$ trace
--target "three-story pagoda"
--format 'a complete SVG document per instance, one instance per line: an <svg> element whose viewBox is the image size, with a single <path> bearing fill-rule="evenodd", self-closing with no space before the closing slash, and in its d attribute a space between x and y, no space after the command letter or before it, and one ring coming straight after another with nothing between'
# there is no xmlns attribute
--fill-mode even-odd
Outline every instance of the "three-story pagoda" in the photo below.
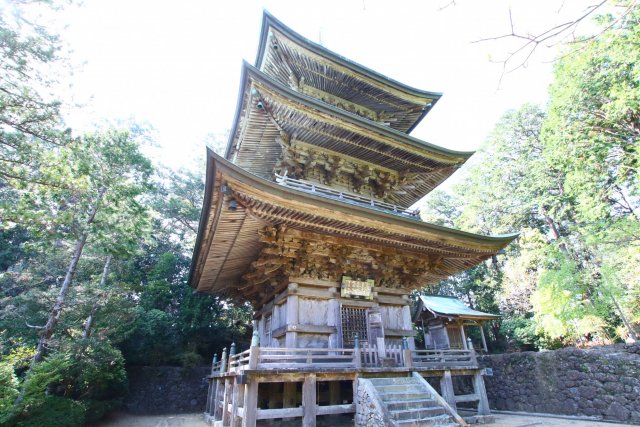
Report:
<svg viewBox="0 0 640 427"><path fill-rule="evenodd" d="M208 150L205 198L189 281L197 291L218 294L239 303L250 302L254 309L254 341L250 351L225 357L221 372L216 372L207 412L222 425L253 425L260 419L302 417L304 425L314 425L317 415L356 412L357 381L384 372L399 372L401 377L413 372L407 359L415 349L409 293L476 265L504 248L515 236L482 236L422 222L411 206L446 179L469 158L472 153L447 150L407 135L439 100L441 94L411 88L346 59L306 39L265 13L255 68L244 62L236 114L224 158Z"/></svg>

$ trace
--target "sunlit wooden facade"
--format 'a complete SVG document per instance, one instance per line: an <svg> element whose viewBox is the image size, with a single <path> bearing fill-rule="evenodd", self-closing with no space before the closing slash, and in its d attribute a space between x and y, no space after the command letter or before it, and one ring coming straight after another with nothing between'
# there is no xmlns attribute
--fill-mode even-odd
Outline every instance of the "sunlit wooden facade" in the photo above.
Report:
<svg viewBox="0 0 640 427"><path fill-rule="evenodd" d="M405 376L420 370L440 375L457 368L472 375L478 371L473 352L427 354L415 348L409 293L478 264L506 246L515 236L482 236L424 223L411 206L459 168L472 153L448 150L413 138L408 135L442 95L410 88L332 53L300 36L269 15L265 13L256 66L244 63L237 111L225 156L208 152L205 199L189 282L199 292L215 293L240 303L250 302L254 309L254 340L249 351L228 355L215 366L208 412L210 419L221 425L254 425L261 419L301 417L304 425L315 425L316 416L356 412L357 379L378 376ZM455 398L448 401L455 409Z"/></svg>

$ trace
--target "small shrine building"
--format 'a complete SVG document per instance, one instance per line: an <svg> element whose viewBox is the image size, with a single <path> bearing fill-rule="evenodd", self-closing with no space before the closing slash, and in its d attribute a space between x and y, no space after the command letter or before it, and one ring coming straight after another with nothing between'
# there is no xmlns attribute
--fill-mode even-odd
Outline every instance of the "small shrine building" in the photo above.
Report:
<svg viewBox="0 0 640 427"><path fill-rule="evenodd" d="M487 236L469 233L423 222L412 206L464 164L472 153L449 150L411 137L409 133L437 103L442 94L414 89L370 70L305 39L265 12L255 67L244 62L235 118L224 157L208 150L205 199L188 283L198 292L213 293L241 304L250 303L254 310L254 337L250 349L236 354L235 347L213 364L206 415L216 426L255 426L276 419L298 419L304 426L314 426L318 417L344 415L355 417L356 425L366 425L377 416L383 425L422 425L432 419L465 425L456 411L456 401L476 401L478 414L488 414L486 395L473 350L416 350L409 293L474 266L492 256L511 242L516 236ZM462 398L453 394L451 375L471 376L475 392ZM440 390L435 390L425 378L439 378ZM376 401L376 410L361 402Z"/></svg>

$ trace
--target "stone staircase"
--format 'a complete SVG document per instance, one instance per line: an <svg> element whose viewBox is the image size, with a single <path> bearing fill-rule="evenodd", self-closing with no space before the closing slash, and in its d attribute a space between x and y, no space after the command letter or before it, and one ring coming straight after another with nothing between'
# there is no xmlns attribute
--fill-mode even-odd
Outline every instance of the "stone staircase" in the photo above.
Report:
<svg viewBox="0 0 640 427"><path fill-rule="evenodd" d="M425 426L438 427L455 427L459 425L437 401L420 381L412 377L402 377L400 378L371 378L370 381L373 385L387 410L392 422L399 427L421 427Z"/></svg>

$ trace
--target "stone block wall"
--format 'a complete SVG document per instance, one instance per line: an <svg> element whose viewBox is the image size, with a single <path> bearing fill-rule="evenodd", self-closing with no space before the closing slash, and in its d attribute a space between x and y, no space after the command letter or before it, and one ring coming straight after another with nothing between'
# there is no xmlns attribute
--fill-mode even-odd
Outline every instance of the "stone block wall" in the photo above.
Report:
<svg viewBox="0 0 640 427"><path fill-rule="evenodd" d="M483 356L479 358L480 366L493 369L493 376L485 376L485 383L491 408L499 410L520 411L580 416L593 416L608 420L640 424L640 345L621 344L587 349L568 348L554 351L513 353Z"/></svg>
<svg viewBox="0 0 640 427"><path fill-rule="evenodd" d="M125 407L127 411L138 414L163 414L204 412L208 388L208 383L203 380L210 372L210 368L150 367L133 367L128 369L129 387L129 395L125 400Z"/></svg>

